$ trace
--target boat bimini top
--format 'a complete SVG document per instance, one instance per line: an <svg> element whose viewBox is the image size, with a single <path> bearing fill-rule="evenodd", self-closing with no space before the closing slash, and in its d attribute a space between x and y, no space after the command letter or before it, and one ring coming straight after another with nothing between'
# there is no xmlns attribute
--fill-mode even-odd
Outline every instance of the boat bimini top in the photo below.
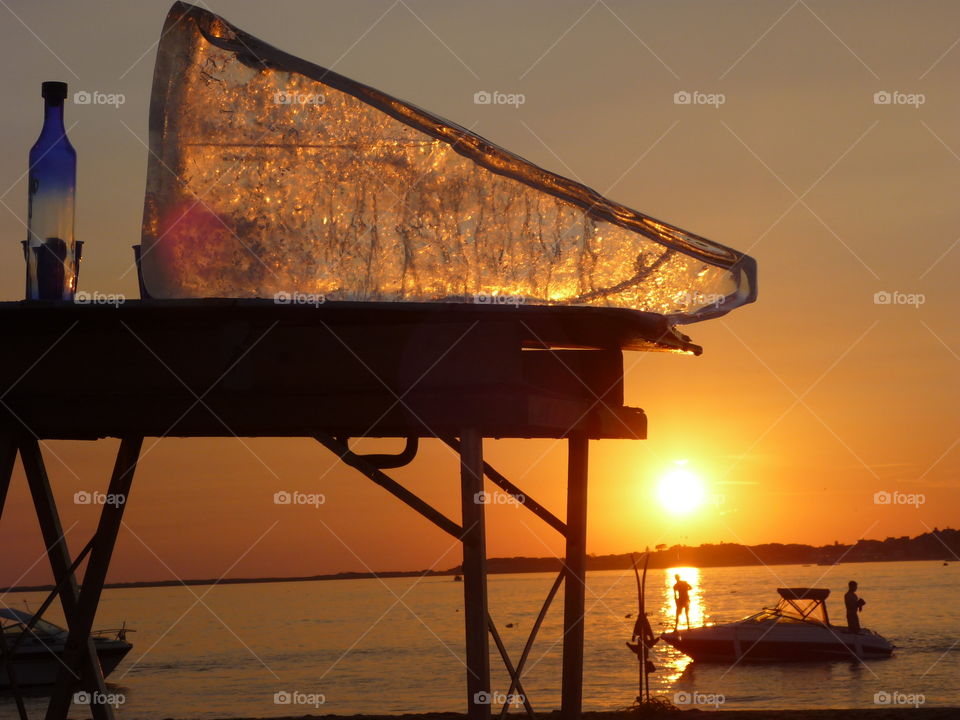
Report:
<svg viewBox="0 0 960 720"><path fill-rule="evenodd" d="M781 599L775 608L765 609L746 619L747 621L761 622L771 620L791 622L805 622L830 626L828 612L826 606L826 600L830 593L830 589L814 588L778 588L777 591Z"/></svg>

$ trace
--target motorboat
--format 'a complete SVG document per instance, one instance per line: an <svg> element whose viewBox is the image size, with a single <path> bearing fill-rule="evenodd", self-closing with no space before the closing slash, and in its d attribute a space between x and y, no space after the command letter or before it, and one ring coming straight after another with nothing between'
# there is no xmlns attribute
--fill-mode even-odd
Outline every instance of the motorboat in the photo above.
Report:
<svg viewBox="0 0 960 720"><path fill-rule="evenodd" d="M66 629L40 618L35 618L32 613L10 608L0 608L0 625L7 650L13 652L13 674L18 687L54 685L59 671L63 666L62 656L66 645L68 634ZM124 627L119 629L94 631L91 635L104 678L109 675L133 647L126 639L126 632L133 632ZM0 661L0 688L10 688L11 684L5 664Z"/></svg>
<svg viewBox="0 0 960 720"><path fill-rule="evenodd" d="M867 659L889 657L895 647L879 634L867 629L851 632L847 626L831 625L825 602L831 590L816 588L778 588L780 599L775 608L763 610L738 621L664 633L661 639L697 661L737 661L774 662Z"/></svg>

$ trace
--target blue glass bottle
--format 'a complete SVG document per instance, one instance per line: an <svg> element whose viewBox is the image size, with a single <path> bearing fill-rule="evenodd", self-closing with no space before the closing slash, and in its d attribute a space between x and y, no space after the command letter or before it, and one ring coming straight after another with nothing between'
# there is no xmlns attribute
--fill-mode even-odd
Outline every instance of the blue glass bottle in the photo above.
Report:
<svg viewBox="0 0 960 720"><path fill-rule="evenodd" d="M78 256L74 233L76 170L76 152L67 138L64 123L64 101L67 95L67 84L62 82L44 82L41 87L44 100L44 122L39 138L29 152L28 199L28 236L26 252L27 270L27 298L37 300L73 300L76 289Z"/></svg>

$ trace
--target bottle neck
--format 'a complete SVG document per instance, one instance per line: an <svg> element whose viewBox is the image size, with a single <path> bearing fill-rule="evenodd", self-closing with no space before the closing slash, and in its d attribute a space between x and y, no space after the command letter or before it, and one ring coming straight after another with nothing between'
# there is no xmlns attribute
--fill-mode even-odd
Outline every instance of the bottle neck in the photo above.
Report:
<svg viewBox="0 0 960 720"><path fill-rule="evenodd" d="M44 109L44 119L43 132L56 132L60 134L65 134L64 123L64 105L62 100L45 100Z"/></svg>

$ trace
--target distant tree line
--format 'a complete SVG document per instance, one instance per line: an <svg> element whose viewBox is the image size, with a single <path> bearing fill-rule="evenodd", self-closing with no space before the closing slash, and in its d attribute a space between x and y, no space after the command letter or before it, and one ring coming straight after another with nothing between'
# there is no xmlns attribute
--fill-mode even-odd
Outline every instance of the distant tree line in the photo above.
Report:
<svg viewBox="0 0 960 720"><path fill-rule="evenodd" d="M960 561L960 531L952 529L935 530L915 537L889 537L884 540L860 540L851 546L839 543L817 547L808 545L771 543L750 546L732 543L706 544L694 547L682 545L657 545L650 553L649 568L666 568L680 566L707 567L851 562L912 561ZM390 571L377 573L353 572L297 577L230 578L107 583L107 588L140 587L158 587L184 585L235 584L277 582L457 575L463 571L457 566L448 570ZM558 558L513 557L509 558L488 558L488 573L560 572L562 561ZM622 570L632 568L632 553L605 555L589 555L587 563L588 570ZM0 588L1 592L51 591L52 585ZM642 557L643 552L636 552L636 557Z"/></svg>
<svg viewBox="0 0 960 720"><path fill-rule="evenodd" d="M649 568L666 568L680 566L708 567L789 564L810 564L844 562L917 561L960 561L960 530L936 529L915 537L889 537L884 540L860 540L852 545L837 542L819 547L802 544L769 543L751 546L734 543L705 544L693 547L684 545L659 545L650 552ZM559 571L562 562L556 558L513 557L488 559L488 573L513 573ZM631 553L606 555L589 555L587 563L588 570L610 570L629 569L632 565ZM447 573L461 572L459 566L451 569ZM641 558L642 550L635 554Z"/></svg>

